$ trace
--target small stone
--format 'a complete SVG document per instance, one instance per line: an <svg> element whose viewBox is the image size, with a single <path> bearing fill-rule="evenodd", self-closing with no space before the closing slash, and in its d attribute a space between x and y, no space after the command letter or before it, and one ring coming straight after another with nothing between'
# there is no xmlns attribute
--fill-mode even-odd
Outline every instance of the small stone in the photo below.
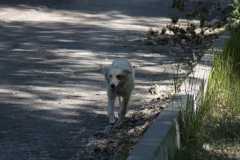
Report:
<svg viewBox="0 0 240 160"><path fill-rule="evenodd" d="M186 45L187 43L186 39L182 39L181 42L182 45Z"/></svg>
<svg viewBox="0 0 240 160"><path fill-rule="evenodd" d="M134 129L130 129L128 132L128 134L130 134L134 133Z"/></svg>
<svg viewBox="0 0 240 160"><path fill-rule="evenodd" d="M145 44L148 45L153 45L154 44L152 40L145 40Z"/></svg>
<svg viewBox="0 0 240 160"><path fill-rule="evenodd" d="M203 147L202 148L208 151L212 150L211 149L210 145L208 144L203 144Z"/></svg>
<svg viewBox="0 0 240 160"><path fill-rule="evenodd" d="M219 20L217 19L213 19L211 22L211 26L214 26L219 23Z"/></svg>

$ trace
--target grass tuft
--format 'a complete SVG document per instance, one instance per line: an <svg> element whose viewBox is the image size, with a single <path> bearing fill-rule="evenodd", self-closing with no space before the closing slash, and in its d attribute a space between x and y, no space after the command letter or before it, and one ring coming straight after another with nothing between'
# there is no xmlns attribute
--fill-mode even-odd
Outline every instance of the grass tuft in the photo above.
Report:
<svg viewBox="0 0 240 160"><path fill-rule="evenodd" d="M192 159L196 160L205 159L235 159L240 159L240 86L240 26L231 31L230 37L222 49L215 51L213 58L214 64L210 74L205 98L201 106L198 106L196 111L192 108L194 108L193 100L189 99L185 109L181 113L180 117L182 145L180 150L176 154L175 159L178 160Z"/></svg>

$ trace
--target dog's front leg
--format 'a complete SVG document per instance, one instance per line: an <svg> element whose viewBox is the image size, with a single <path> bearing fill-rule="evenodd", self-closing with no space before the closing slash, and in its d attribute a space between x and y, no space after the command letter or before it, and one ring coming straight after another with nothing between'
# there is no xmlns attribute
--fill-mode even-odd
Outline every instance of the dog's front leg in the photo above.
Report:
<svg viewBox="0 0 240 160"><path fill-rule="evenodd" d="M123 97L122 103L120 108L119 115L119 119L121 123L125 121L124 120L127 110L130 97Z"/></svg>
<svg viewBox="0 0 240 160"><path fill-rule="evenodd" d="M114 111L115 99L111 98L108 98L108 112L109 120L110 124L114 124L115 122L115 116Z"/></svg>

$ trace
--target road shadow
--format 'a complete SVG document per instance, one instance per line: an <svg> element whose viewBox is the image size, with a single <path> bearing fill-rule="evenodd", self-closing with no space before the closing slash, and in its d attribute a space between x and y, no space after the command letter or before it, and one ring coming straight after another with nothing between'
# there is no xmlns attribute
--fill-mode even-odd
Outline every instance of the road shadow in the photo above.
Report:
<svg viewBox="0 0 240 160"><path fill-rule="evenodd" d="M1 129L0 143L3 147L0 151L1 159L25 159L32 158L69 159L81 147L81 140L87 137L109 125L106 115L106 103L107 99L105 83L102 73L102 66L110 64L116 58L123 57L131 60L136 71L136 87L133 93L130 109L138 109L151 102L151 98L156 98L147 91L155 82L166 85L172 85L172 80L175 75L171 64L176 63L182 58L189 57L189 53L185 53L179 49L171 49L167 46L149 46L144 43L145 33L149 27L165 26L169 19L177 11L169 12L172 3L160 1L151 1L147 4L140 1L103 3L98 1L93 4L87 1L79 2L70 9L63 6L53 11L43 11L42 19L34 18L22 21L1 22L0 29L0 97L1 101L0 106ZM162 3L166 6L159 10ZM186 72L178 75L185 76ZM134 8L128 6L136 5Z"/></svg>

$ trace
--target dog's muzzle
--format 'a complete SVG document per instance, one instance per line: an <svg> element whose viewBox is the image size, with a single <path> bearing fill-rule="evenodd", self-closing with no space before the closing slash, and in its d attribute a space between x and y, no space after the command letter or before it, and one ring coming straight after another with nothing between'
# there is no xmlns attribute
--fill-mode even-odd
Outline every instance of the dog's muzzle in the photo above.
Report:
<svg viewBox="0 0 240 160"><path fill-rule="evenodd" d="M112 90L111 88L112 93L115 93L117 89L118 86L115 86L115 84L111 84L111 86Z"/></svg>

